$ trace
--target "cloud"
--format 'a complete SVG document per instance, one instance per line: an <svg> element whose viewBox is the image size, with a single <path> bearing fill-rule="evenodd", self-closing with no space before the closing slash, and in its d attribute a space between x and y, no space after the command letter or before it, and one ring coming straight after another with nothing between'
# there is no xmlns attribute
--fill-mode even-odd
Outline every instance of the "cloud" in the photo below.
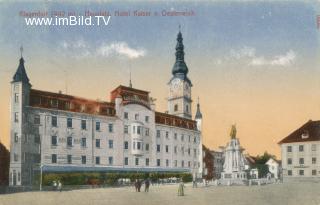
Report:
<svg viewBox="0 0 320 205"><path fill-rule="evenodd" d="M145 56L146 55L146 51L144 49L140 48L130 48L126 42L114 42L110 44L105 44L98 48L97 51L98 54L105 57L114 56L122 56L126 57L130 59L134 59Z"/></svg>
<svg viewBox="0 0 320 205"><path fill-rule="evenodd" d="M244 46L243 48L237 50L233 49L230 50L230 52L229 56L224 59L228 61L232 60L241 61L250 66L262 66L266 65L271 66L280 66L284 67L289 66L294 64L296 59L296 54L294 51L290 50L288 51L284 54L275 56L268 58L264 56L258 56L256 53L256 49L251 47ZM221 63L221 59L219 63L220 65Z"/></svg>
<svg viewBox="0 0 320 205"><path fill-rule="evenodd" d="M105 42L98 44L101 46L95 46L94 44L90 44L82 39L78 39L78 40L71 41L67 42L68 41L62 41L60 44L60 48L65 52L66 52L72 56L70 57L81 58L91 56L113 57L114 56L119 57L123 57L131 59L136 59L142 57L146 55L146 50L142 48L134 48L130 47L127 43L122 41L118 42L113 42L109 43Z"/></svg>

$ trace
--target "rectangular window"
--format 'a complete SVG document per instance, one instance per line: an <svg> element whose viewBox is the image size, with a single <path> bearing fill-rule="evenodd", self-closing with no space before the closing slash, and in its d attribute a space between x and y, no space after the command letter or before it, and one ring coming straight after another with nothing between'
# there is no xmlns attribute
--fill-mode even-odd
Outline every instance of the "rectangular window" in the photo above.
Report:
<svg viewBox="0 0 320 205"><path fill-rule="evenodd" d="M191 136L189 134L188 138L188 142L191 142Z"/></svg>
<svg viewBox="0 0 320 205"><path fill-rule="evenodd" d="M177 146L175 146L174 149L174 153L177 154Z"/></svg>
<svg viewBox="0 0 320 205"><path fill-rule="evenodd" d="M170 152L169 151L169 147L170 146L166 145L166 153Z"/></svg>
<svg viewBox="0 0 320 205"><path fill-rule="evenodd" d="M192 149L188 148L188 153L189 157L191 154L191 150Z"/></svg>
<svg viewBox="0 0 320 205"><path fill-rule="evenodd" d="M129 125L125 125L124 128L124 133L127 134L128 134L128 129L129 131L128 126Z"/></svg>
<svg viewBox="0 0 320 205"><path fill-rule="evenodd" d="M34 138L34 143L39 144L40 142L40 136L39 135L35 135Z"/></svg>
<svg viewBox="0 0 320 205"><path fill-rule="evenodd" d="M14 97L15 101L14 99L15 103L19 103L19 94L17 93L15 93L15 99Z"/></svg>
<svg viewBox="0 0 320 205"><path fill-rule="evenodd" d="M100 163L100 157L96 157L95 160L95 164L99 165Z"/></svg>
<svg viewBox="0 0 320 205"><path fill-rule="evenodd" d="M127 165L128 165L128 157L125 157L124 160L124 164Z"/></svg>
<svg viewBox="0 0 320 205"><path fill-rule="evenodd" d="M14 161L18 161L18 154L14 154Z"/></svg>
<svg viewBox="0 0 320 205"><path fill-rule="evenodd" d="M128 147L128 141L125 141L124 144L124 149L126 149L127 151Z"/></svg>
<svg viewBox="0 0 320 205"><path fill-rule="evenodd" d="M52 116L51 119L51 123L52 127L57 127L57 116Z"/></svg>
<svg viewBox="0 0 320 205"><path fill-rule="evenodd" d="M57 146L57 136L51 136L51 145L53 146Z"/></svg>
<svg viewBox="0 0 320 205"><path fill-rule="evenodd" d="M170 160L166 159L166 167L170 166L169 165L169 161Z"/></svg>
<svg viewBox="0 0 320 205"><path fill-rule="evenodd" d="M112 133L113 131L113 124L109 124L108 127L109 132Z"/></svg>
<svg viewBox="0 0 320 205"><path fill-rule="evenodd" d="M312 164L316 164L316 158L314 156L312 159Z"/></svg>
<svg viewBox="0 0 320 205"><path fill-rule="evenodd" d="M161 137L160 130L157 130L157 135L156 133L157 138L160 138Z"/></svg>
<svg viewBox="0 0 320 205"><path fill-rule="evenodd" d="M96 122L96 131L100 131L100 122Z"/></svg>
<svg viewBox="0 0 320 205"><path fill-rule="evenodd" d="M184 161L182 159L181 163L181 167L184 167Z"/></svg>
<svg viewBox="0 0 320 205"><path fill-rule="evenodd" d="M135 114L135 120L139 120L139 114Z"/></svg>
<svg viewBox="0 0 320 205"><path fill-rule="evenodd" d="M40 115L35 115L34 118L34 124L39 125L40 125Z"/></svg>
<svg viewBox="0 0 320 205"><path fill-rule="evenodd" d="M149 136L149 128L145 128L145 136Z"/></svg>
<svg viewBox="0 0 320 205"><path fill-rule="evenodd" d="M304 158L299 158L299 164L304 164Z"/></svg>
<svg viewBox="0 0 320 205"><path fill-rule="evenodd" d="M288 176L292 176L292 170L288 170Z"/></svg>
<svg viewBox="0 0 320 205"><path fill-rule="evenodd" d="M86 126L86 120L81 120L81 128L82 130L86 130L87 129Z"/></svg>
<svg viewBox="0 0 320 205"><path fill-rule="evenodd" d="M184 147L181 147L181 152L183 156L184 154Z"/></svg>
<svg viewBox="0 0 320 205"><path fill-rule="evenodd" d="M113 149L113 140L109 140L108 142L110 150L111 149Z"/></svg>
<svg viewBox="0 0 320 205"><path fill-rule="evenodd" d="M82 156L81 158L82 164L86 164L86 156Z"/></svg>
<svg viewBox="0 0 320 205"><path fill-rule="evenodd" d="M317 175L317 170L312 170L312 174L313 176Z"/></svg>
<svg viewBox="0 0 320 205"><path fill-rule="evenodd" d="M68 164L72 164L72 155L67 155L67 162Z"/></svg>
<svg viewBox="0 0 320 205"><path fill-rule="evenodd" d="M299 170L299 175L302 176L304 175L304 170Z"/></svg>
<svg viewBox="0 0 320 205"><path fill-rule="evenodd" d="M181 137L181 141L184 141L184 135L182 133Z"/></svg>
<svg viewBox="0 0 320 205"><path fill-rule="evenodd" d="M197 151L198 150L194 149L194 157L198 156L197 155Z"/></svg>
<svg viewBox="0 0 320 205"><path fill-rule="evenodd" d="M197 139L195 135L194 139L194 143L197 143Z"/></svg>
<svg viewBox="0 0 320 205"><path fill-rule="evenodd" d="M67 137L67 147L72 147L73 143L72 141L72 137Z"/></svg>
<svg viewBox="0 0 320 205"><path fill-rule="evenodd" d="M96 139L96 148L100 148L100 139Z"/></svg>
<svg viewBox="0 0 320 205"><path fill-rule="evenodd" d="M157 165L158 167L162 165L161 164L160 161L161 163L160 159L157 159Z"/></svg>
<svg viewBox="0 0 320 205"><path fill-rule="evenodd" d="M141 133L141 126L137 126L137 134L140 135Z"/></svg>
<svg viewBox="0 0 320 205"><path fill-rule="evenodd" d="M128 112L124 112L124 119L128 119Z"/></svg>
<svg viewBox="0 0 320 205"><path fill-rule="evenodd" d="M148 142L145 146L145 150L148 151L149 151L149 146Z"/></svg>
<svg viewBox="0 0 320 205"><path fill-rule="evenodd" d="M15 112L14 119L15 122L19 122L19 116L18 112Z"/></svg>
<svg viewBox="0 0 320 205"><path fill-rule="evenodd" d="M160 152L160 144L157 144L157 152Z"/></svg>
<svg viewBox="0 0 320 205"><path fill-rule="evenodd" d="M113 165L113 157L111 156L109 157L108 158L109 165Z"/></svg>
<svg viewBox="0 0 320 205"><path fill-rule="evenodd" d="M174 139L177 140L177 133L174 133Z"/></svg>
<svg viewBox="0 0 320 205"><path fill-rule="evenodd" d="M290 158L287 159L287 164L290 165L292 164L292 159Z"/></svg>
<svg viewBox="0 0 320 205"><path fill-rule="evenodd" d="M141 142L137 142L137 149L140 150L141 150Z"/></svg>
<svg viewBox="0 0 320 205"><path fill-rule="evenodd" d="M17 144L18 140L18 133L15 132L14 135L14 142L16 142Z"/></svg>
<svg viewBox="0 0 320 205"><path fill-rule="evenodd" d="M287 152L292 152L292 146L287 146Z"/></svg>
<svg viewBox="0 0 320 205"><path fill-rule="evenodd" d="M169 133L170 132L166 131L166 139L169 139Z"/></svg>
<svg viewBox="0 0 320 205"><path fill-rule="evenodd" d="M188 162L188 166L190 169L191 165L191 162L189 160Z"/></svg>
<svg viewBox="0 0 320 205"><path fill-rule="evenodd" d="M86 147L86 138L81 138L81 147L84 148Z"/></svg>
<svg viewBox="0 0 320 205"><path fill-rule="evenodd" d="M139 164L139 158L135 158L135 165L138 166Z"/></svg>
<svg viewBox="0 0 320 205"><path fill-rule="evenodd" d="M299 145L299 152L303 152L304 150L304 145Z"/></svg>
<svg viewBox="0 0 320 205"><path fill-rule="evenodd" d="M72 118L67 118L67 126L68 128L72 128Z"/></svg>
<svg viewBox="0 0 320 205"><path fill-rule="evenodd" d="M177 167L178 161L176 159L174 162L174 166Z"/></svg>
<svg viewBox="0 0 320 205"><path fill-rule="evenodd" d="M316 147L317 149L316 144L312 144L311 149L312 151L316 151Z"/></svg>
<svg viewBox="0 0 320 205"><path fill-rule="evenodd" d="M145 122L147 122L148 124L149 120L149 116L145 116Z"/></svg>
<svg viewBox="0 0 320 205"><path fill-rule="evenodd" d="M57 155L56 154L52 154L52 163L57 163Z"/></svg>
<svg viewBox="0 0 320 205"><path fill-rule="evenodd" d="M146 166L149 166L149 158L146 158Z"/></svg>

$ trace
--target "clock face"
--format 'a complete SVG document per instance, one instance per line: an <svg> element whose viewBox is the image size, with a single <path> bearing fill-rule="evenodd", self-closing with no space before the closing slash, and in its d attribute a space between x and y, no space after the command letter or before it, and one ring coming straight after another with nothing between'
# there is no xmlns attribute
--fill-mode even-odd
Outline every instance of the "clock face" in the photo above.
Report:
<svg viewBox="0 0 320 205"><path fill-rule="evenodd" d="M176 78L172 81L172 85L174 89L178 89L181 84L181 80L177 78Z"/></svg>

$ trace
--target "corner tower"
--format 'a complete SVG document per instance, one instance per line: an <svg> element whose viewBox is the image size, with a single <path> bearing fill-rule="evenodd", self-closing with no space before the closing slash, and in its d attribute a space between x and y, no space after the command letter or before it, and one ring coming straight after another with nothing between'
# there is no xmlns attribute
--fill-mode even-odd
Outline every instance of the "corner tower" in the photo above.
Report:
<svg viewBox="0 0 320 205"><path fill-rule="evenodd" d="M31 86L28 76L27 76L24 64L24 60L22 56L22 46L21 49L21 56L18 67L15 73L11 82L11 91L10 114L10 122L11 126L10 139L10 163L9 184L10 186L31 185L30 177L30 173L26 172L28 165L25 159L28 144L27 139L27 135L25 126L27 118L26 114L26 108L29 104L29 98Z"/></svg>
<svg viewBox="0 0 320 205"><path fill-rule="evenodd" d="M187 75L188 73L188 68L184 60L184 48L182 35L180 29L177 36L176 53L175 51L176 60L174 65L172 69L172 77L168 84L169 85L168 108L168 113L174 115L190 119L192 118L191 105L192 105L191 92L192 83L191 82Z"/></svg>

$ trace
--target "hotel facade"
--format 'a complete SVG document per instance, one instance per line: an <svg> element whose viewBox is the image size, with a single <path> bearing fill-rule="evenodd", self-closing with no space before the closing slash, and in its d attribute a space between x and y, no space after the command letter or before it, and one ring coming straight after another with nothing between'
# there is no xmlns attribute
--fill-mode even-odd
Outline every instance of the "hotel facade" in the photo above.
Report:
<svg viewBox="0 0 320 205"><path fill-rule="evenodd" d="M60 93L56 93L33 89L26 72L22 56L18 68L11 83L11 142L9 182L11 186L31 186L34 180L35 172L78 172L89 171L106 172L110 171L143 172L188 172L202 178L202 137L201 133L202 119L199 102L194 119L191 112L192 104L191 92L192 84L188 76L188 68L184 60L184 48L182 35L180 31L177 37L176 54L176 60L172 70L172 76L168 84L168 112L156 112L154 101L149 92L131 87L131 81L129 86L119 86L110 92L110 101L97 101Z"/></svg>
<svg viewBox="0 0 320 205"><path fill-rule="evenodd" d="M279 144L281 148L281 160L282 169L280 175L282 174L284 180L287 180L301 178L311 178L309 179L319 178L320 174L320 121L314 121L310 120L301 127L296 130L285 138L280 141Z"/></svg>

